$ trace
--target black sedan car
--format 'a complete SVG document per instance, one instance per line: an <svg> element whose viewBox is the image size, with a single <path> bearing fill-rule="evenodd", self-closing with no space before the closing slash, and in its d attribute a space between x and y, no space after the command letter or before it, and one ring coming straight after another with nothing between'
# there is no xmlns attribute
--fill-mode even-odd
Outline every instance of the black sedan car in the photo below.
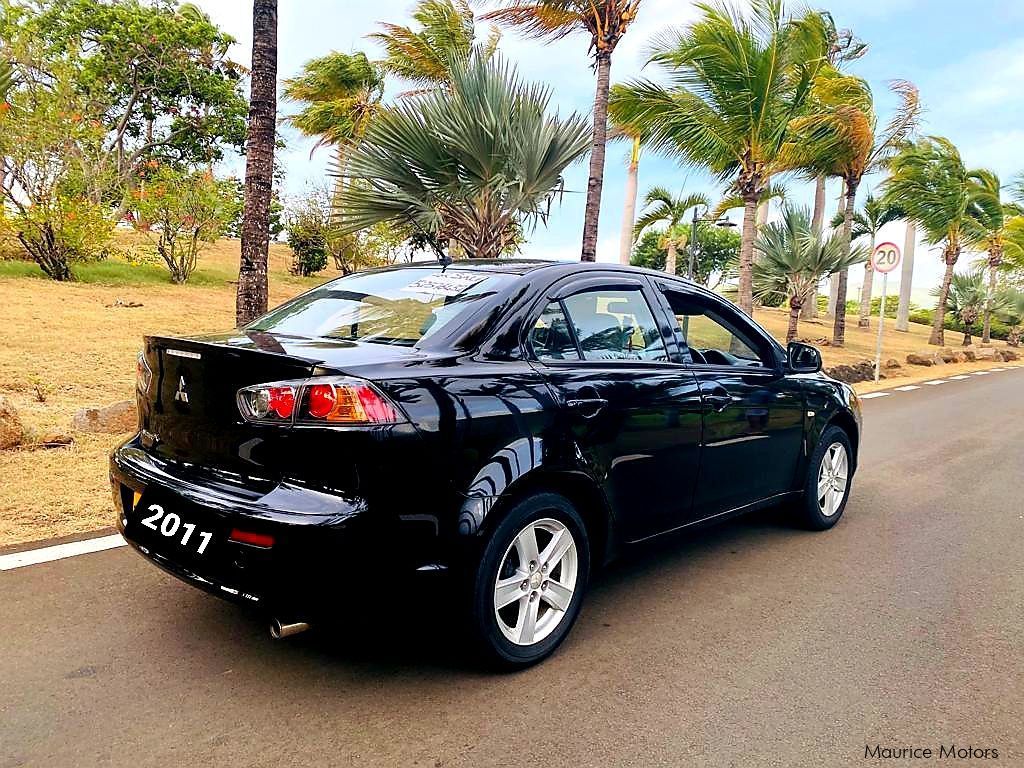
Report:
<svg viewBox="0 0 1024 768"><path fill-rule="evenodd" d="M511 260L386 268L342 277L299 296L238 331L186 339L147 337L138 359L139 432L111 455L111 474L119 528L135 549L166 571L210 593L265 609L276 636L300 630L318 617L344 615L352 592L381 589L388 576L448 571L480 647L488 656L511 667L533 663L553 652L578 616L591 572L628 546L678 530L785 501L810 529L830 529L843 514L856 464L861 418L852 389L823 375L817 350L795 342L785 349L737 308L707 290L668 275L625 267Z"/></svg>

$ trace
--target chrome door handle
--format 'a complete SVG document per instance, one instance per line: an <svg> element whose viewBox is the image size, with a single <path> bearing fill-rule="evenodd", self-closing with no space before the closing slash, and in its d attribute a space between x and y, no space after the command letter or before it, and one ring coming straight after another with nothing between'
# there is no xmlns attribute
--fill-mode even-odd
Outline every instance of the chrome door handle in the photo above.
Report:
<svg viewBox="0 0 1024 768"><path fill-rule="evenodd" d="M608 400L603 398L574 398L566 401L566 406L571 409L579 412L586 418L590 418L598 414L608 404Z"/></svg>

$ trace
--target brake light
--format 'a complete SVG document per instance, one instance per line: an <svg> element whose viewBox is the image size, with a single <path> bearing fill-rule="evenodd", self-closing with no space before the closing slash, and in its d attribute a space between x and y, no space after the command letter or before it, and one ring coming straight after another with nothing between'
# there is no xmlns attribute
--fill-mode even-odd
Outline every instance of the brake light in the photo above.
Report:
<svg viewBox="0 0 1024 768"><path fill-rule="evenodd" d="M306 381L280 382L251 386L239 390L237 397L240 412L246 420L273 423L298 424L324 424L344 426L368 426L400 423L405 420L395 405L369 382L356 378L338 376L313 378Z"/></svg>

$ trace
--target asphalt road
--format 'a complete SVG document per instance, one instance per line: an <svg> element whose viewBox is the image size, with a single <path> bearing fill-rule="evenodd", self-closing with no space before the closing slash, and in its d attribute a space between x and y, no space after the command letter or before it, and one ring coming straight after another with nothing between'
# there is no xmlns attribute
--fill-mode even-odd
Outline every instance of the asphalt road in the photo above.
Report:
<svg viewBox="0 0 1024 768"><path fill-rule="evenodd" d="M770 512L666 543L621 563L599 576L573 634L554 659L523 673L493 677L475 670L456 654L447 624L453 607L442 592L422 599L395 618L354 610L345 632L311 632L283 642L272 642L257 618L167 577L124 548L0 573L0 766L278 766L295 765L412 766L835 766L889 763L1024 766L1024 368L866 401L866 430L859 473L843 522L825 535L795 531ZM933 747L952 744L999 750L997 760L864 760L865 745Z"/></svg>

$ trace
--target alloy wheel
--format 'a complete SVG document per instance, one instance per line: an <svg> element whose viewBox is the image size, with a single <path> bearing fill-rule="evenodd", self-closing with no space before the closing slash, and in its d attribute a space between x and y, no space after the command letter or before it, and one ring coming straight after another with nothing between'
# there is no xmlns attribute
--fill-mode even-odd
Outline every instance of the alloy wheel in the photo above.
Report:
<svg viewBox="0 0 1024 768"><path fill-rule="evenodd" d="M494 588L494 612L499 629L508 640L517 645L528 646L539 642L551 634L563 620L571 604L577 584L579 558L575 541L570 529L563 523L550 517L528 523L515 537L502 558Z"/></svg>
<svg viewBox="0 0 1024 768"><path fill-rule="evenodd" d="M828 447L823 456L819 470L817 488L817 498L820 511L826 517L833 517L839 510L847 491L849 462L845 446L839 442L834 442Z"/></svg>

